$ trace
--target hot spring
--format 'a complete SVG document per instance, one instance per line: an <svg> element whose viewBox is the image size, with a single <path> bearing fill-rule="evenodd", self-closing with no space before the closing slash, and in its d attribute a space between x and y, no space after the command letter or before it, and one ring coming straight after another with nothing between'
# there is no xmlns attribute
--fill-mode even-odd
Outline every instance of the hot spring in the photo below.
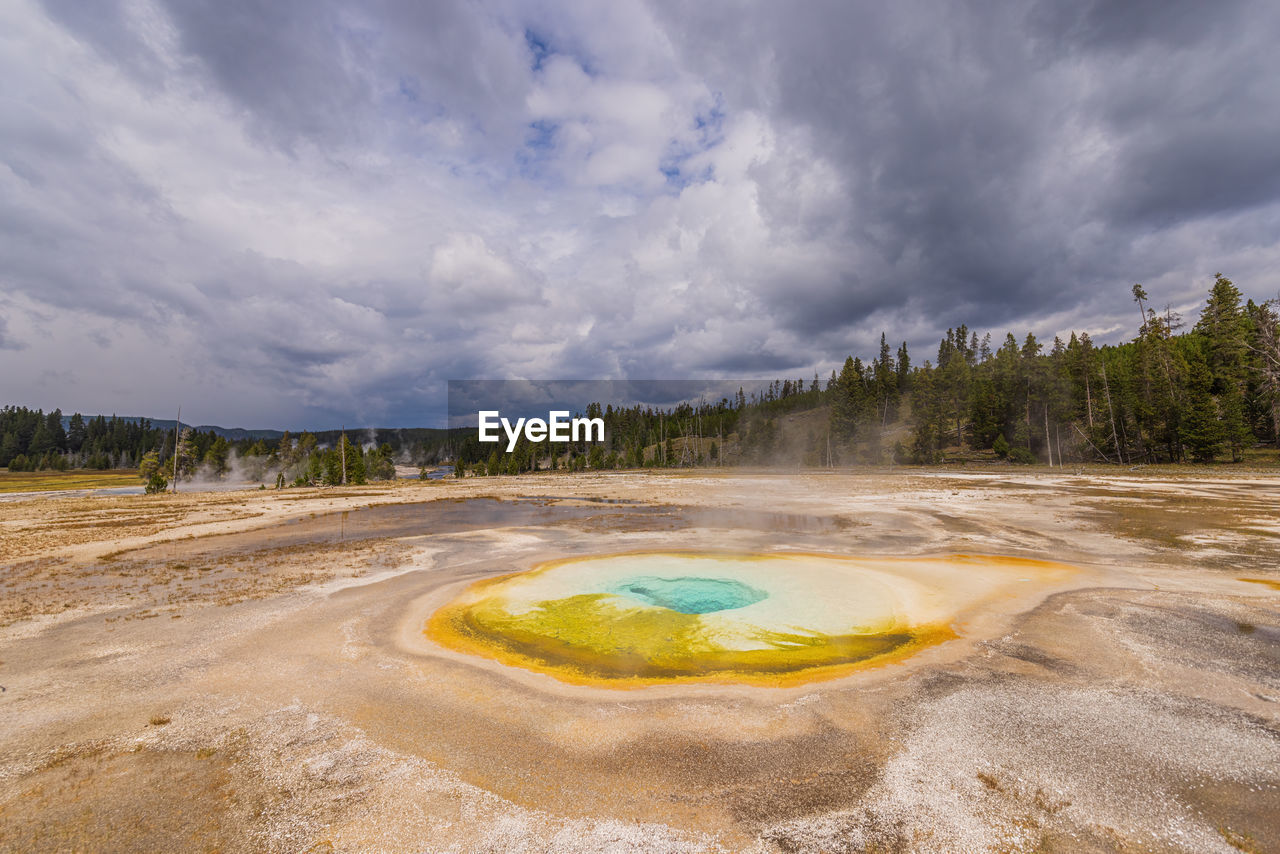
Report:
<svg viewBox="0 0 1280 854"><path fill-rule="evenodd" d="M529 570L476 582L435 612L427 622L426 636L444 647L550 675L565 682L624 688L647 684L705 681L781 685L838 677L857 669L891 662L957 636L954 623L959 613L1031 582L1049 580L1074 570L1061 564L1011 558L962 556L910 559L786 553L650 552L574 558L543 563Z"/></svg>

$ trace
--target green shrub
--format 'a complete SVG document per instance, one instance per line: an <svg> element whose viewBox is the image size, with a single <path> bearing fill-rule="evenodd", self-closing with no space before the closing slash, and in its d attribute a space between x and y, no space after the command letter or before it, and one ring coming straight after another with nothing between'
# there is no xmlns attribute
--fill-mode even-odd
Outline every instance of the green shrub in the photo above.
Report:
<svg viewBox="0 0 1280 854"><path fill-rule="evenodd" d="M1028 449L1020 447L1009 448L1008 454L1008 458L1011 462L1019 464L1034 464L1036 461L1034 454Z"/></svg>

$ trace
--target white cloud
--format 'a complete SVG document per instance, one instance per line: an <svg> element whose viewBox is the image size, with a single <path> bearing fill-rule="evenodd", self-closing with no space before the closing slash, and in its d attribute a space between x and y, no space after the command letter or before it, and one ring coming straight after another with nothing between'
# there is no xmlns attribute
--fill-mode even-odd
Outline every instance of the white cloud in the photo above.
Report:
<svg viewBox="0 0 1280 854"><path fill-rule="evenodd" d="M1266 200L1212 220L1183 217L1168 224L1125 224L1097 183L1123 189L1134 149L1107 102L1109 60L1059 59L1022 20L922 20L881 7L800 15L775 3L734 7L733 15L639 2L434 4L380 0L367 6L294 0L203 5L142 0L94 9L58 0L13 0L0 10L0 260L0 365L12 403L165 415L176 397L206 408L192 418L257 426L424 423L440 410L448 377L667 376L743 372L809 376L877 343L880 330L927 345L953 323L1062 327L1078 315L1101 330L1131 309L1102 273L1147 279L1183 301L1210 267L1275 292L1277 205ZM1179 76L1182 94L1225 78L1224 59ZM1255 114L1266 117L1267 94L1244 86ZM1143 109L1136 81L1123 93L1130 110ZM1262 162L1266 149L1241 146L1243 162ZM1246 127L1259 139L1268 131L1261 118ZM1144 47L1144 61L1160 64L1159 48Z"/></svg>

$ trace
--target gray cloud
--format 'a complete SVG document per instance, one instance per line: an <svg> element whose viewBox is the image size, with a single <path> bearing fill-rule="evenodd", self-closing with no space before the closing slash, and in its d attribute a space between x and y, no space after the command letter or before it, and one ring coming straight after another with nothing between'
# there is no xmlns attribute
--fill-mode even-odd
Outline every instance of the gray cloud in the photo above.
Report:
<svg viewBox="0 0 1280 854"><path fill-rule="evenodd" d="M1074 327L1111 340L1130 334L1128 284L1143 280L1157 302L1193 307L1218 269L1260 300L1280 290L1280 98L1275 89L1280 12L1268 2L1079 4L1058 0L1002 9L976 4L777 3L468 3L155 0L131 4L20 0L0 11L0 70L11 92L0 106L0 353L8 402L163 415L177 400L200 401L196 420L263 426L437 423L447 378L825 374L849 353L872 355L882 328L924 361L948 325L1050 336Z"/></svg>
<svg viewBox="0 0 1280 854"><path fill-rule="evenodd" d="M12 335L8 329L8 323L6 318L0 316L0 350L21 350L26 346L23 342L18 340Z"/></svg>
<svg viewBox="0 0 1280 854"><path fill-rule="evenodd" d="M1280 68L1272 49L1280 16L1262 4L1043 4L1024 15L969 5L937 7L828 4L821 14L795 15L780 7L765 8L768 50L751 50L741 32L718 39L715 10L683 32L688 51L708 54L702 68L739 70L737 98L812 129L821 149L850 179L850 241L864 253L856 275L815 285L817 292L798 302L789 286L778 287L773 305L810 332L916 297L916 309L968 324L1025 323L1080 301L1109 278L1118 286L1110 304L1120 309L1124 280L1137 274L1181 275L1184 291L1204 270L1183 246L1153 264L1166 232L1195 223L1205 256L1226 236L1215 216L1249 210L1274 220L1279 192L1275 145L1280 119L1274 81ZM1239 274L1266 272L1255 260ZM1231 266L1220 256L1207 266Z"/></svg>

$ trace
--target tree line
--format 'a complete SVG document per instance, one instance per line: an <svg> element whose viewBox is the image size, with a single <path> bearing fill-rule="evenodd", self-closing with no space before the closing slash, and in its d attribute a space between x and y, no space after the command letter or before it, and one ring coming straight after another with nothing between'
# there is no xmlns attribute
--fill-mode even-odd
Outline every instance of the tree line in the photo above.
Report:
<svg viewBox="0 0 1280 854"><path fill-rule="evenodd" d="M0 466L12 471L67 470L72 468L144 470L144 481L158 485L158 478L186 480L198 477L218 479L234 473L248 481L283 480L288 484L335 483L342 481L342 446L346 447L346 480L351 483L394 477L396 461L424 467L451 458L459 433L432 429L361 430L349 435L341 431L304 432L296 438L286 431L278 438L246 437L232 440L212 429L183 428L177 442L178 461L174 467L175 429L156 426L148 419L97 416L86 418L78 412L65 419L60 408L47 412L15 406L0 408Z"/></svg>
<svg viewBox="0 0 1280 854"><path fill-rule="evenodd" d="M530 443L522 436L511 453L496 445L479 442L475 429L466 430L458 448L455 466L456 476L514 474L542 469L576 471L582 470L691 467L749 462L765 464L771 463L777 418L790 412L809 410L822 405L825 397L816 374L808 383L802 379L777 379L749 393L742 387L733 396L714 401L686 402L667 408L640 405L622 406L594 401L585 407L585 417L603 419L606 437L602 442Z"/></svg>
<svg viewBox="0 0 1280 854"><path fill-rule="evenodd" d="M511 474L543 468L570 470L772 463L785 456L811 466L900 463L929 465L976 456L1025 463L1109 462L1118 464L1240 462L1248 449L1268 443L1280 448L1280 327L1275 300L1260 304L1245 300L1233 282L1218 273L1196 322L1189 330L1175 311L1156 312L1143 285L1130 289L1141 321L1132 341L1098 347L1086 332L1057 338L1047 348L1030 332L1020 340L1010 333L998 344L963 325L948 330L934 359L914 366L905 341L895 349L882 333L879 351L870 362L851 356L826 381L776 380L757 393L667 409L588 405L587 416L605 418L605 442L535 447L523 441L509 454L469 438L460 445L457 474ZM785 416L817 410L826 416L799 439L786 435Z"/></svg>
<svg viewBox="0 0 1280 854"><path fill-rule="evenodd" d="M184 428L167 459L159 449L145 454L139 465L139 472L148 493L163 492L174 477L183 480L201 477L221 479L236 470L237 481L262 482L273 481L276 488L318 485L363 484L371 480L393 480L396 476L395 451L389 443L366 447L350 440L341 431L333 444L321 445L316 435L305 431L296 439L286 430L278 441L242 440L243 452L224 437L216 435L211 442L201 440L211 434Z"/></svg>
<svg viewBox="0 0 1280 854"><path fill-rule="evenodd" d="M1219 273L1192 328L1172 310L1156 311L1141 284L1130 290L1141 322L1132 341L1098 346L1086 332L1057 338L1046 348L1031 332L1019 339L1010 333L998 344L961 324L947 331L933 360L914 365L905 342L893 349L883 333L878 354L868 362L851 356L827 380L777 379L750 393L665 408L590 403L584 415L605 421L605 441L533 446L522 437L512 452L479 442L474 429L357 431L363 441L349 441L340 430L232 440L213 431L184 428L178 443L177 477L223 477L235 468L246 481L274 480L280 485L341 482L354 482L394 476L396 462L422 465L454 461L457 475L513 474L542 469L580 470L778 463L785 455L813 466L897 463L935 464L972 455L994 457L1017 463L1141 463L1238 461L1259 444L1280 445L1280 326L1276 302L1245 301L1236 285ZM143 467L160 478L173 476L174 430L157 427L147 420L80 416L9 406L0 411L0 465L12 470ZM788 435L788 417L810 414L804 436Z"/></svg>
<svg viewBox="0 0 1280 854"><path fill-rule="evenodd" d="M167 431L153 427L147 419L124 419L114 416L109 419L101 415L87 419L79 413L74 414L65 425L61 410L56 409L48 413L23 407L7 406L0 410L0 464L11 471L64 470L71 468L107 469L114 468L134 468L143 455L160 447Z"/></svg>
<svg viewBox="0 0 1280 854"><path fill-rule="evenodd" d="M1087 334L1056 337L1047 349L1030 333L1020 342L1011 334L993 351L989 335L980 341L963 326L950 331L939 347L937 360L913 372L910 379L912 440L905 453L913 462L934 463L944 459L948 449L988 450L1014 461L1051 463L1090 461L1136 464L1171 462L1242 461L1246 450L1265 443L1280 445L1280 331L1276 303L1243 302L1238 287L1218 273L1195 325L1185 332L1183 319L1170 310L1160 313L1149 306L1149 297L1142 285L1134 285L1131 292L1142 321L1135 338L1119 345L1095 346Z"/></svg>

